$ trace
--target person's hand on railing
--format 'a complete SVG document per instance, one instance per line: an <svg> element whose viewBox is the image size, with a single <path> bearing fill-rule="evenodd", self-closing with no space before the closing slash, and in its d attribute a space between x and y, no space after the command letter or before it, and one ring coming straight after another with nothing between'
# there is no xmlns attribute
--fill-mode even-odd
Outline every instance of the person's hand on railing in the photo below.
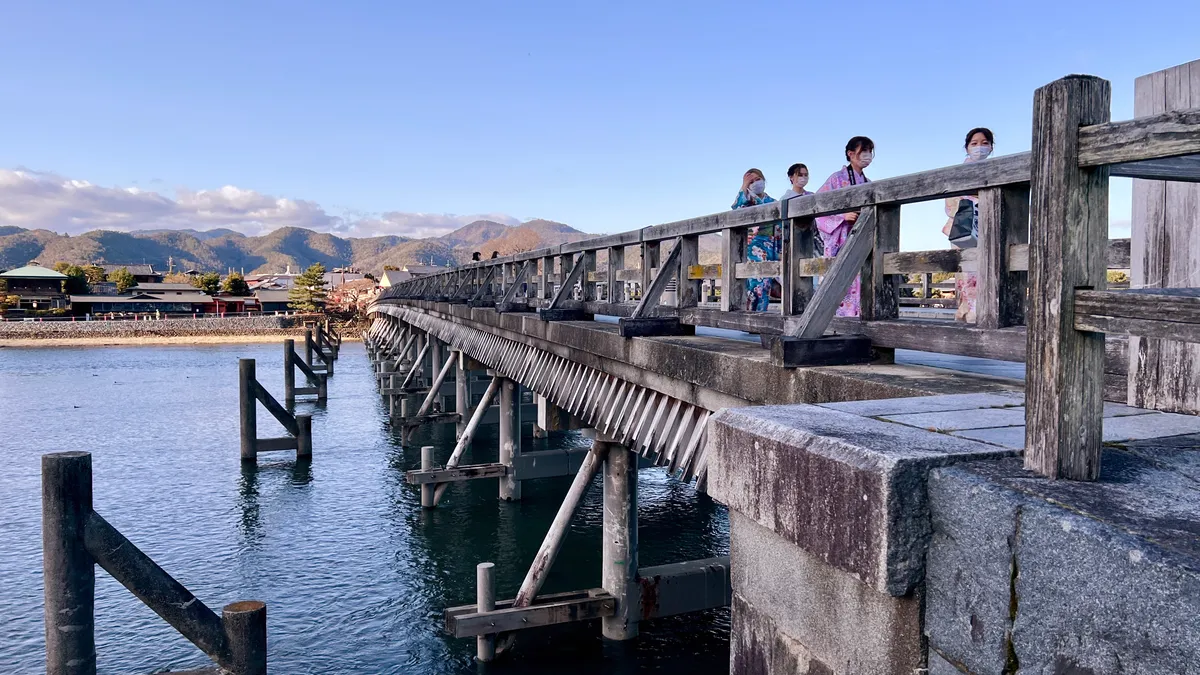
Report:
<svg viewBox="0 0 1200 675"><path fill-rule="evenodd" d="M844 218L845 222L850 223L855 223L859 215L859 212L855 211L844 214Z"/></svg>

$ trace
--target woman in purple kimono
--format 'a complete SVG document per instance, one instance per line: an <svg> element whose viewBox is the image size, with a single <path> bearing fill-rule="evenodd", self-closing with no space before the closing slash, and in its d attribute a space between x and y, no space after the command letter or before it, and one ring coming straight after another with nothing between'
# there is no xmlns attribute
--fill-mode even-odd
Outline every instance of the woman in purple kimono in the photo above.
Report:
<svg viewBox="0 0 1200 675"><path fill-rule="evenodd" d="M864 136L857 136L850 139L845 148L845 154L848 164L830 176L816 192L820 193L869 182L863 173L873 160L874 145L872 140ZM858 211L815 218L816 224L824 243L824 253L826 257L835 257L848 238L851 229L859 215ZM860 279L856 277L838 308L836 316L851 317L860 317Z"/></svg>

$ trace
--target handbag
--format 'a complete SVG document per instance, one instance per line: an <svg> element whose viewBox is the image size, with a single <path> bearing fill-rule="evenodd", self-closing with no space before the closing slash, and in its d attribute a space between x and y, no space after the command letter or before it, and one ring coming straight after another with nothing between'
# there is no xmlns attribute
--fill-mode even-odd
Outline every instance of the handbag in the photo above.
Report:
<svg viewBox="0 0 1200 675"><path fill-rule="evenodd" d="M975 206L973 201L969 199L961 199L957 211L954 215L948 237L951 243L959 248L973 248L977 246L977 239L974 233L975 217Z"/></svg>

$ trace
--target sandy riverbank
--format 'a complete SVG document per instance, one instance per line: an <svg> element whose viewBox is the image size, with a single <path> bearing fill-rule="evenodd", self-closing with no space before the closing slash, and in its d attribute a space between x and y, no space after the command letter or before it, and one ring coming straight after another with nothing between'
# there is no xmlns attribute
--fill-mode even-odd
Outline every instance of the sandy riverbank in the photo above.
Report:
<svg viewBox="0 0 1200 675"><path fill-rule="evenodd" d="M289 337L303 341L303 334L295 335L276 334L272 335L260 335L231 335L104 337L45 338L23 339L0 339L0 348L55 347L80 346L105 346L190 345L280 343ZM344 338L345 342L354 341L350 338Z"/></svg>

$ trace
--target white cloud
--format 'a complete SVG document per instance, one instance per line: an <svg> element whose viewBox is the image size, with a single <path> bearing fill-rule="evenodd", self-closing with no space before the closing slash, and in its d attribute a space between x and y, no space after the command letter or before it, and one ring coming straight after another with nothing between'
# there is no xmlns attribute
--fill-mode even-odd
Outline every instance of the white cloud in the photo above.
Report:
<svg viewBox="0 0 1200 675"><path fill-rule="evenodd" d="M0 169L0 224L72 234L98 229L125 231L148 229L197 229L228 228L250 235L262 234L281 227L293 226L355 237L398 235L415 238L440 235L478 219L488 219L512 225L520 222L510 216L498 214L464 215L393 212L374 214L352 212L335 216L313 201L277 197L233 186L210 190L178 189L174 198L136 187L104 187L46 172Z"/></svg>

